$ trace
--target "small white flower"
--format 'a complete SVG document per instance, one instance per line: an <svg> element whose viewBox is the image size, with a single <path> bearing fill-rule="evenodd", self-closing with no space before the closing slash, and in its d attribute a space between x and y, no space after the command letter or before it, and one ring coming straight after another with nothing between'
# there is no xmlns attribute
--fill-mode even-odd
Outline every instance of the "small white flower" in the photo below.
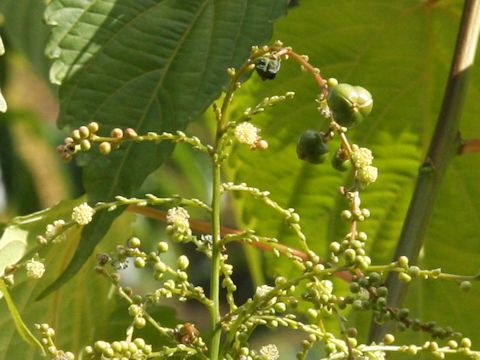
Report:
<svg viewBox="0 0 480 360"><path fill-rule="evenodd" d="M266 285L260 285L262 286L258 286L256 289L255 295L258 297L263 297L267 295L270 291L274 289L273 287Z"/></svg>
<svg viewBox="0 0 480 360"><path fill-rule="evenodd" d="M373 160L373 156L371 150L363 147L361 148L354 144L353 146L352 144L352 150L351 159L357 169L360 169L371 165Z"/></svg>
<svg viewBox="0 0 480 360"><path fill-rule="evenodd" d="M173 227L177 231L181 233L190 233L190 227L189 220L190 216L186 209L179 207L176 207L169 209L167 213L166 218L167 223Z"/></svg>
<svg viewBox="0 0 480 360"><path fill-rule="evenodd" d="M332 281L328 280L323 280L321 281L320 282L320 286L322 290L323 290L326 295L331 295L333 291L333 285Z"/></svg>
<svg viewBox="0 0 480 360"><path fill-rule="evenodd" d="M376 167L372 166L367 166L362 168L357 171L357 178L361 185L366 186L376 181L376 180L378 176L378 170Z"/></svg>
<svg viewBox="0 0 480 360"><path fill-rule="evenodd" d="M264 346L260 349L260 354L264 356L266 359L271 360L277 360L279 357L279 352L276 346L277 345L271 344Z"/></svg>
<svg viewBox="0 0 480 360"><path fill-rule="evenodd" d="M85 202L84 202L73 209L72 216L72 220L78 224L81 225L86 225L91 222L95 213L95 210L91 207Z"/></svg>
<svg viewBox="0 0 480 360"><path fill-rule="evenodd" d="M52 223L54 224L48 224L46 228L45 235L46 239L50 240L57 236L61 231L62 230L64 225L65 225L65 221L63 220L57 220Z"/></svg>
<svg viewBox="0 0 480 360"><path fill-rule="evenodd" d="M237 125L234 132L235 136L240 143L246 144L251 147L255 147L256 143L259 139L259 129L252 124L248 122L243 122Z"/></svg>
<svg viewBox="0 0 480 360"><path fill-rule="evenodd" d="M32 279L40 279L43 275L45 271L45 267L43 263L39 261L32 259L28 261L27 261L25 265L27 276L28 277Z"/></svg>

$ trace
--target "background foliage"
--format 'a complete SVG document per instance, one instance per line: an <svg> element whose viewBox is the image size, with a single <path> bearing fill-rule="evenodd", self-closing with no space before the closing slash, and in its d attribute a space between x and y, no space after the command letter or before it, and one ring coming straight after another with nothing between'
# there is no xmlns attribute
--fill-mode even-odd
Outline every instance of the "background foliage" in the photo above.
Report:
<svg viewBox="0 0 480 360"><path fill-rule="evenodd" d="M269 41L273 21L285 12L286 1L173 1L166 0L52 1L44 13L50 30L41 22L44 6L38 1L3 0L0 6L4 21L2 32L7 51L0 66L9 111L1 116L2 138L8 140L1 150L2 175L8 201L4 203L4 213L9 216L30 212L80 192L78 169L65 170L52 156L60 136L51 123L59 102L59 126L77 126L96 120L107 127L133 127L142 132L184 129L190 121L195 120L219 94L227 79L225 69L238 64L248 56L249 46ZM381 178L361 197L373 216L362 228L369 234L372 260L382 263L390 260L413 189L417 171L430 140L437 117L454 48L462 2L455 0L432 1L406 0L392 2L368 0L303 0L276 24L273 37L308 55L324 76L367 87L374 96L374 110L369 119L353 131L354 140L373 149ZM270 150L261 154L238 148L240 156L228 166L228 180L245 181L270 192L279 203L295 208L302 216L302 225L318 253L324 254L329 242L337 239L345 232L337 214L345 205L336 190L349 174L341 175L326 165L312 166L296 160L294 145L299 134L307 128L320 129L326 125L315 108L316 84L295 65L284 63L276 81L263 83L256 77L245 85L237 100L234 115L257 103L262 97L296 91L296 99L257 118ZM469 273L478 272L480 200L477 185L480 178L478 155L467 154L454 160L443 183L419 262L426 267L439 267L448 272ZM82 157L83 183L90 199L103 201L115 194L129 195L138 191L142 181L170 155L171 149L158 145L126 148L107 157ZM452 325L479 343L475 300L480 294L477 288L467 294L460 294L456 286L435 281L412 284L408 302L421 318L438 320L441 325ZM88 264L67 285L36 304L31 299L60 273L53 270L37 284L19 285L13 292L28 323L50 321L49 317L69 317L72 302L91 302L86 293L70 291L82 287L85 279L92 281ZM179 191L178 173L185 175L182 185L198 188L208 182L208 175L202 172L198 157L179 147L172 161L151 176L144 187L152 191ZM75 260L57 285L76 273L108 229L114 215L88 226L89 245L77 235L70 238L62 253L44 254L53 268L63 269L75 252ZM283 223L264 208L239 200L229 225L251 227L296 246ZM480 125L476 119L479 113L480 71L473 73L460 130L464 138L479 137ZM248 249L246 253L255 282L276 273L290 271L284 262ZM2 302L2 326L10 335L0 337L0 358L27 358L20 345ZM74 351L91 339L92 333L80 331L90 323L75 322L58 329L58 333L83 333L77 339L60 338L60 343ZM44 48L53 61L49 79L60 85L59 95L37 95L28 103L32 85L49 94L46 75L48 64L43 56ZM21 144L43 144L47 175L31 165L36 152ZM30 245L34 230L40 232L48 221L41 216L23 241ZM187 130L209 136L203 122L194 122ZM0 242L1 250L17 238L6 231ZM126 234L101 243L103 248L127 239ZM368 319L360 316L356 325L367 331ZM97 298L95 304L106 310L107 296ZM60 189L54 197L44 195L51 188ZM49 220L59 214L61 207L48 213ZM123 216L119 220L128 229L129 220ZM98 335L106 323L98 319ZM75 314L75 319L92 319L86 315ZM68 298L55 302L62 293L69 294ZM79 305L88 315L92 307ZM14 256L22 256L25 250L21 247ZM107 321L110 313L106 311L101 318ZM53 178L52 183L37 180Z"/></svg>

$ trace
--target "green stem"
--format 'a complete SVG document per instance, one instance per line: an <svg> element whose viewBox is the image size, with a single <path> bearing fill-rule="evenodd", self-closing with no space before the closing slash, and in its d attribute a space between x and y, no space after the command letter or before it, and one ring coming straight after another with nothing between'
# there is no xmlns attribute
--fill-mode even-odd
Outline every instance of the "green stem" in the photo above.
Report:
<svg viewBox="0 0 480 360"><path fill-rule="evenodd" d="M211 209L212 207L212 237L213 241L212 252L210 298L213 303L213 309L211 312L211 320L212 336L210 350L210 360L218 360L221 336L220 317L220 301L219 297L220 277L221 238L220 228L221 229L220 219L221 177L221 169L214 157L213 162L213 192Z"/></svg>
<svg viewBox="0 0 480 360"><path fill-rule="evenodd" d="M459 124L468 82L471 72L477 47L480 25L480 0L466 0L464 7L456 47L441 110L429 150L419 171L414 193L394 256L394 261L403 255L407 256L411 263L415 263L423 243L424 237L443 176L451 159L456 155L459 145ZM401 282L395 274L390 273L386 283L389 289L388 304L394 307L399 307L405 296L407 288L406 284ZM388 330L387 326L381 326L372 322L370 340L379 342Z"/></svg>

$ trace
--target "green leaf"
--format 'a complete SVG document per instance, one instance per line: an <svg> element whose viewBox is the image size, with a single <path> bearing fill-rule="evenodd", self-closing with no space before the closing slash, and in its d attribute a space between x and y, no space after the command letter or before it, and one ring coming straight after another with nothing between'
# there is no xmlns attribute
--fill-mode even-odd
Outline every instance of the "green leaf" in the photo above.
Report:
<svg viewBox="0 0 480 360"><path fill-rule="evenodd" d="M14 322L17 330L23 339L29 344L33 346L37 346L42 354L43 356L45 353L42 345L39 341L30 331L23 321L13 301L8 288L3 279L0 279L0 292L2 293L6 303L11 316L12 316Z"/></svg>
<svg viewBox="0 0 480 360"><path fill-rule="evenodd" d="M11 291L12 298L26 325L31 329L34 323L47 323L56 330L55 342L60 349L77 353L85 346L100 338L104 338L109 331L109 321L116 306L117 297L110 298L107 294L111 286L109 281L95 272L96 259L90 259L74 279L61 289L39 301L35 301L38 295L64 268L74 253L80 238L80 231L76 228L69 229L67 238L61 243L50 245L45 249L36 249L36 235L43 233L47 224L56 219L68 219L74 206L81 200L65 202L49 210L16 219L10 226L21 228L26 236L27 248L39 252L40 258L44 259L46 274L39 280L26 279L21 268L15 275L15 284ZM43 359L38 350L32 347L23 346L23 342L8 311L6 303L0 300L0 325L2 329L0 340L0 359ZM126 213L116 219L105 241L101 250L111 251L119 241L125 240L129 236L133 216ZM15 237L5 233L0 241L7 241L7 236L12 242ZM21 257L23 253L19 253L16 258ZM33 332L36 337L40 334Z"/></svg>
<svg viewBox="0 0 480 360"><path fill-rule="evenodd" d="M1 89L0 90L0 112L5 112L7 109L7 105L5 99L2 94ZM1 36L0 37L0 56L4 54L5 51L3 42Z"/></svg>
<svg viewBox="0 0 480 360"><path fill-rule="evenodd" d="M357 6L346 0L336 2L305 0L278 23L274 36L301 54L309 55L311 63L320 68L322 76L365 87L373 94L374 104L372 114L347 134L356 143L371 148L375 156L374 165L379 167L379 180L362 193L362 205L370 209L373 216L359 226L369 234L368 246L373 262L378 264L390 261L411 196L418 168L428 145L438 113L454 48L462 5L461 1L431 2L401 1L389 2L363 1ZM334 171L329 164L313 165L303 163L295 157L295 141L305 129L325 130L327 123L318 113L314 100L318 91L310 75L299 71L298 65L284 61L276 80L266 83L254 79L243 87L244 92L238 97L233 118L265 96L280 95L290 90L298 94L293 102L270 109L252 121L262 129L261 136L269 142L269 151L260 153L238 146L240 158L231 162L229 179L270 191L273 198L286 208L293 207L302 217L301 223L312 247L324 256L329 242L341 240L348 230L338 215L347 205L338 193L338 186L349 183L351 175ZM479 255L478 208L480 201L478 190L478 158L467 154L464 159L456 159L443 186L445 193L440 196L427 238L423 264L468 274L478 272L478 262L474 260ZM410 304L429 320L440 318L443 325L461 323L460 329L476 339L477 312L473 299L477 292L473 291L472 296L460 294L456 285L433 282L420 282L421 291L412 291ZM298 243L282 221L248 198L235 211L244 224L257 229L264 235L277 237L283 243L298 247ZM478 96L480 80L478 73L472 80L471 98L467 103L462 125L463 133L476 138L480 132ZM268 270L275 273L289 273L288 261L268 258ZM458 314L447 322L447 316L453 313ZM332 155L339 143L332 143ZM437 298L431 295L434 287Z"/></svg>
<svg viewBox="0 0 480 360"><path fill-rule="evenodd" d="M51 39L45 52L54 60L50 74L52 82L61 84L59 126L77 127L95 120L107 131L113 127L134 128L140 133L182 130L188 122L198 117L219 94L227 80L226 67L239 65L247 56L252 45L266 41L270 37L273 21L285 11L287 1L270 0L261 2L239 1L187 0L183 1L163 0L112 0L102 1L54 0L48 5L45 16L47 23L53 26ZM84 181L90 201L108 200L117 195L129 196L138 189L148 174L160 166L173 149L169 144L129 144L106 157L95 154L85 158ZM112 215L102 215L100 219L86 228L91 238L84 236L80 245L89 244L76 257L54 287L58 287L75 273L85 261L108 228Z"/></svg>

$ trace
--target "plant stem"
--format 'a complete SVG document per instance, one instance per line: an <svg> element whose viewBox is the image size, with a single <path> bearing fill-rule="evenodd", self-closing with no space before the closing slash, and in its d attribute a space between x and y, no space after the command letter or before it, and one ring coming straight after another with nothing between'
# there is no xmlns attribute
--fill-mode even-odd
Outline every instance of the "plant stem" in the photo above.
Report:
<svg viewBox="0 0 480 360"><path fill-rule="evenodd" d="M220 164L213 158L213 191L211 208L212 206L212 239L213 243L212 250L211 275L210 292L210 298L213 303L213 309L211 313L211 320L212 336L210 350L210 360L218 360L221 336L220 317L220 301L219 297L220 275L221 238L220 208L221 186L221 169Z"/></svg>
<svg viewBox="0 0 480 360"><path fill-rule="evenodd" d="M459 145L459 124L468 82L477 46L480 27L480 0L466 0L464 6L456 47L444 96L441 110L436 127L428 152L420 169L413 195L394 256L394 261L403 255L407 256L411 263L415 263L423 243L424 237L443 176L451 159L456 155ZM385 284L389 287L388 306L399 307L405 296L407 288L406 284L401 282L394 273L390 273ZM387 326L381 326L372 322L370 334L370 340L379 342L388 330Z"/></svg>

